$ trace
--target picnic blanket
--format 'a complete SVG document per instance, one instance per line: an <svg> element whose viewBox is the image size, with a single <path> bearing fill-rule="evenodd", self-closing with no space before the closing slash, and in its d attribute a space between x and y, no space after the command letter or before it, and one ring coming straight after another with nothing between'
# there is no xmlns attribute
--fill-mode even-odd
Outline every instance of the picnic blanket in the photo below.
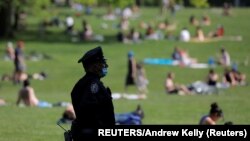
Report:
<svg viewBox="0 0 250 141"><path fill-rule="evenodd" d="M178 65L178 61L172 60L174 59L166 58L145 58L143 62L146 64L162 65Z"/></svg>
<svg viewBox="0 0 250 141"><path fill-rule="evenodd" d="M179 61L174 60L169 58L145 58L143 62L146 64L158 65L162 65L175 66L180 65ZM202 69L207 68L210 66L206 63L194 63L196 64L191 64L185 67L188 67L196 69Z"/></svg>

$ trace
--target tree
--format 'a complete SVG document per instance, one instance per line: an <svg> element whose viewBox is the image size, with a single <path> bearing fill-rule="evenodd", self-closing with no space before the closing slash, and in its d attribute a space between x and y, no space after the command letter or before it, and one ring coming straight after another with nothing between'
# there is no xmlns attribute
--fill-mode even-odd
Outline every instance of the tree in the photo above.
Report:
<svg viewBox="0 0 250 141"><path fill-rule="evenodd" d="M23 6L26 5L27 1L25 0L1 0L0 3L0 17L2 18L0 22L0 37L13 37L14 35L14 31L18 29L19 22L19 18L20 12Z"/></svg>
<svg viewBox="0 0 250 141"><path fill-rule="evenodd" d="M107 5L113 7L125 8L127 6L135 4L135 0L98 0L98 4L101 5Z"/></svg>
<svg viewBox="0 0 250 141"><path fill-rule="evenodd" d="M1 0L0 3L0 18L1 16L0 25L0 37L3 37L8 35L9 36L10 36L12 32L11 28L10 24L11 26L11 19L12 11L12 7L13 1L11 0Z"/></svg>
<svg viewBox="0 0 250 141"><path fill-rule="evenodd" d="M190 0L190 4L195 7L198 8L205 8L209 7L209 4L207 0Z"/></svg>
<svg viewBox="0 0 250 141"><path fill-rule="evenodd" d="M73 1L84 5L91 6L96 5L97 4L97 0L75 0Z"/></svg>
<svg viewBox="0 0 250 141"><path fill-rule="evenodd" d="M14 32L18 30L19 28L20 16L21 12L25 10L27 7L30 10L35 9L37 13L39 8L40 10L42 6L43 7L49 6L47 5L50 4L50 0L0 0L0 18L1 16L0 25L0 37L12 37L14 36Z"/></svg>

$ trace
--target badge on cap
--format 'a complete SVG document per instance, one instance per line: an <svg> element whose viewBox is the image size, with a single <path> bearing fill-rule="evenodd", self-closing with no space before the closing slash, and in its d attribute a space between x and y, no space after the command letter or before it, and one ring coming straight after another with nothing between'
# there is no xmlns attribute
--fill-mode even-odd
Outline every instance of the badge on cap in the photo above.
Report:
<svg viewBox="0 0 250 141"><path fill-rule="evenodd" d="M99 89L98 84L96 83L92 83L91 86L91 92L93 93L97 93Z"/></svg>

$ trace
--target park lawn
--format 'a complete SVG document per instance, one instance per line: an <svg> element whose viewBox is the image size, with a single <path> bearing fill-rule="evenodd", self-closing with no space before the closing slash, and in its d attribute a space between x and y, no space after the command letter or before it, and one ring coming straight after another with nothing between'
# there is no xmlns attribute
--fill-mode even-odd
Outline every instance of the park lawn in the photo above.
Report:
<svg viewBox="0 0 250 141"><path fill-rule="evenodd" d="M81 64L77 64L77 60L82 56L84 52L99 45L103 46L104 53L109 65L109 73L103 80L104 84L110 87L113 92L124 92L124 82L126 73L127 57L127 52L133 49L137 61L142 61L146 57L169 58L175 45L188 50L191 56L195 57L201 62L206 63L209 57L214 56L219 52L220 47L224 46L230 54L233 62L237 63L240 70L248 76L250 75L250 65L243 65L247 57L250 58L250 32L249 22L250 16L250 9L233 9L233 15L230 17L223 17L220 15L221 9L183 9L177 12L173 18L168 14L164 14L169 20L178 23L175 35L185 26L189 28L194 35L195 28L188 24L188 19L191 14L195 14L199 19L205 12L211 17L212 25L208 27L203 27L205 32L214 30L219 23L224 25L226 35L241 35L244 40L240 42L232 41L221 41L205 43L183 43L176 41L163 40L159 41L146 41L136 44L122 44L115 41L115 35L118 30L112 28L105 30L100 27L103 22L99 15L105 11L101 9L99 10L94 10L94 15L90 16L84 16L77 18L76 28L80 30L80 23L82 19L88 19L96 33L105 35L105 42L71 42L71 39L64 35L62 29L49 28L46 36L42 38L38 38L37 25L42 19L38 13L32 13L28 20L28 31L19 33L13 41L20 39L25 40L25 54L34 51L41 53L45 53L51 56L52 60L31 61L27 59L28 71L30 73L44 71L48 74L48 78L43 81L35 80L31 81L32 86L35 88L37 97L42 100L48 101L52 103L60 101L65 101L70 102L70 93L73 86L78 79L84 74ZM232 121L236 124L250 124L250 119L249 86L241 87L235 87L225 90L221 90L219 94L186 96L166 95L163 87L165 78L167 72L172 71L176 73L176 82L184 84L189 84L197 80L204 80L209 69L194 69L179 67L148 65L146 63L145 67L149 83L149 91L148 98L144 100L114 100L115 113L127 112L134 110L139 103L145 111L145 119L143 119L143 124L163 124L167 125L198 124L199 118L203 115L208 113L212 102L217 102L224 112L224 121L220 120L218 124L222 124L226 121ZM0 132L0 141L42 141L47 140L54 141L63 140L63 130L55 124L60 117L65 108L33 108L17 107L15 104L17 96L17 92L21 87L21 85L14 85L10 82L0 82L0 97L5 99L9 105L0 108L1 117L0 122L1 127ZM143 8L139 19L131 21L132 25L137 25L142 19L149 22L164 20L165 16L158 16L159 9L153 8ZM13 62L0 60L0 74L11 74L13 70ZM5 43L10 40L1 40L0 45L1 57L4 56L4 51ZM216 66L216 70L221 76L223 72L223 68ZM136 88L130 88L129 93L136 93ZM69 12L64 9L56 9L62 13ZM118 21L108 22L108 24L117 24ZM70 128L66 124L65 128Z"/></svg>

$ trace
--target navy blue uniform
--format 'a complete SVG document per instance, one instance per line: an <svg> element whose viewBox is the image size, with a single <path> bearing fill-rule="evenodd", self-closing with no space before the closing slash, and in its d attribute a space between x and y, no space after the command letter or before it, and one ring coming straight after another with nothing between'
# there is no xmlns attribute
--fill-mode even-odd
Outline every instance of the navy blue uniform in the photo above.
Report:
<svg viewBox="0 0 250 141"><path fill-rule="evenodd" d="M71 94L72 103L75 111L76 117L76 118L72 125L72 130L73 136L78 136L76 137L80 138L85 135L91 134L93 133L92 129L93 127L114 126L115 122L114 109L112 101L111 93L110 89L105 87L98 76L92 73L86 73L86 75L77 82L72 91Z"/></svg>

